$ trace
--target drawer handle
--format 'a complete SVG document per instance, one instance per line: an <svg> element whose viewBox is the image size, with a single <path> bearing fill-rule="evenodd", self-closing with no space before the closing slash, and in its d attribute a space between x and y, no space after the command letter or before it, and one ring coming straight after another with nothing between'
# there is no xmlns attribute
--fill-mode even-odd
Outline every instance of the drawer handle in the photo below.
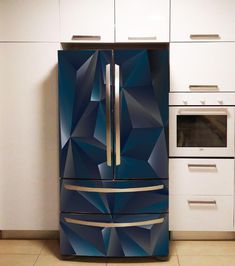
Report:
<svg viewBox="0 0 235 266"><path fill-rule="evenodd" d="M72 40L101 40L101 36L97 35L73 35L72 38Z"/></svg>
<svg viewBox="0 0 235 266"><path fill-rule="evenodd" d="M201 169L216 170L217 168L216 164L188 164L188 168L192 170L198 170L196 169L200 170Z"/></svg>
<svg viewBox="0 0 235 266"><path fill-rule="evenodd" d="M220 39L220 35L218 34L190 34L190 39Z"/></svg>
<svg viewBox="0 0 235 266"><path fill-rule="evenodd" d="M179 109L178 114L181 115L227 115L227 109L225 108L211 108L213 109L205 108L181 108L183 109Z"/></svg>
<svg viewBox="0 0 235 266"><path fill-rule="evenodd" d="M188 204L190 205L191 204L197 204L208 205L206 204L212 205L216 205L216 201L214 200L188 200Z"/></svg>
<svg viewBox="0 0 235 266"><path fill-rule="evenodd" d="M156 224L160 224L164 222L164 218L160 218L146 221L135 222L125 223L115 223L99 222L85 221L77 219L67 218L66 217L64 218L65 222L75 224L90 226L97 227L106 227L110 228L121 227L126 227L139 226Z"/></svg>
<svg viewBox="0 0 235 266"><path fill-rule="evenodd" d="M155 36L144 36L146 37L142 36L128 36L128 40L155 40L158 38Z"/></svg>
<svg viewBox="0 0 235 266"><path fill-rule="evenodd" d="M164 189L164 185L151 186L145 187L126 188L97 188L80 186L72 185L64 185L64 188L68 190L79 191L90 192L109 193L119 193L130 192L134 192L151 191Z"/></svg>
<svg viewBox="0 0 235 266"><path fill-rule="evenodd" d="M189 89L192 91L218 91L219 89L218 85L189 85Z"/></svg>

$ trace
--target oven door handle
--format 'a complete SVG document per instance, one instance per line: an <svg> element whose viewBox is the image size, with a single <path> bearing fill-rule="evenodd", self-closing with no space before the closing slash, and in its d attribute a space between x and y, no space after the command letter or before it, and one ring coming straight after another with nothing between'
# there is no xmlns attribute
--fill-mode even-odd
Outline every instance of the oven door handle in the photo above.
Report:
<svg viewBox="0 0 235 266"><path fill-rule="evenodd" d="M178 114L183 115L228 115L228 110L225 108L215 108L211 109L207 108L183 108L178 110Z"/></svg>

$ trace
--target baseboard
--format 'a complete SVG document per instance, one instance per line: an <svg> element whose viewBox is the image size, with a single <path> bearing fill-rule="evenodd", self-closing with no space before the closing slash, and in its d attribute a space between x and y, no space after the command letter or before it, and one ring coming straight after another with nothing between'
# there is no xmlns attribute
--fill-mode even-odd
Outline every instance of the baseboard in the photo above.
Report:
<svg viewBox="0 0 235 266"><path fill-rule="evenodd" d="M199 232L192 231L194 232L188 231L172 231L170 234L171 241L172 240L234 240L235 238L235 232L207 232L197 231Z"/></svg>
<svg viewBox="0 0 235 266"><path fill-rule="evenodd" d="M59 239L59 231L55 230L2 230L4 231L0 231L0 237L3 239Z"/></svg>

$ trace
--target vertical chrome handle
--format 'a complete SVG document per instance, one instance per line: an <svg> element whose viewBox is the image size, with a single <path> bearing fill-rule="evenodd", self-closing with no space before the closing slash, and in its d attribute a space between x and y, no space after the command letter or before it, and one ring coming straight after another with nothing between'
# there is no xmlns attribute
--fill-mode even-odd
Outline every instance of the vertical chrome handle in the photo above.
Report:
<svg viewBox="0 0 235 266"><path fill-rule="evenodd" d="M107 165L110 166L111 166L112 162L111 164L111 112L110 103L111 105L110 98L110 64L109 64L107 65L106 66L106 145L107 145L106 149Z"/></svg>
<svg viewBox="0 0 235 266"><path fill-rule="evenodd" d="M121 161L120 156L120 99L119 95L120 77L120 72L119 65L116 65L115 63L115 145L116 161L116 165L120 165Z"/></svg>

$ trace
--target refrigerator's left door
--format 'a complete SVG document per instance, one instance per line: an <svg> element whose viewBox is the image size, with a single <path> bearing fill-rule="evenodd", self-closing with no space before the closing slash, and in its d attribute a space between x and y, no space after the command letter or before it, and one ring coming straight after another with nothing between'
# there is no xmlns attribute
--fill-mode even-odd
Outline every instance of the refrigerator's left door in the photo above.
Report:
<svg viewBox="0 0 235 266"><path fill-rule="evenodd" d="M111 106L111 88L112 84L111 71L111 61L112 55L111 50L104 51L94 50L67 50L58 52L59 84L59 103L60 125L60 178L87 179L113 179L112 162L112 148L111 131L112 127Z"/></svg>

